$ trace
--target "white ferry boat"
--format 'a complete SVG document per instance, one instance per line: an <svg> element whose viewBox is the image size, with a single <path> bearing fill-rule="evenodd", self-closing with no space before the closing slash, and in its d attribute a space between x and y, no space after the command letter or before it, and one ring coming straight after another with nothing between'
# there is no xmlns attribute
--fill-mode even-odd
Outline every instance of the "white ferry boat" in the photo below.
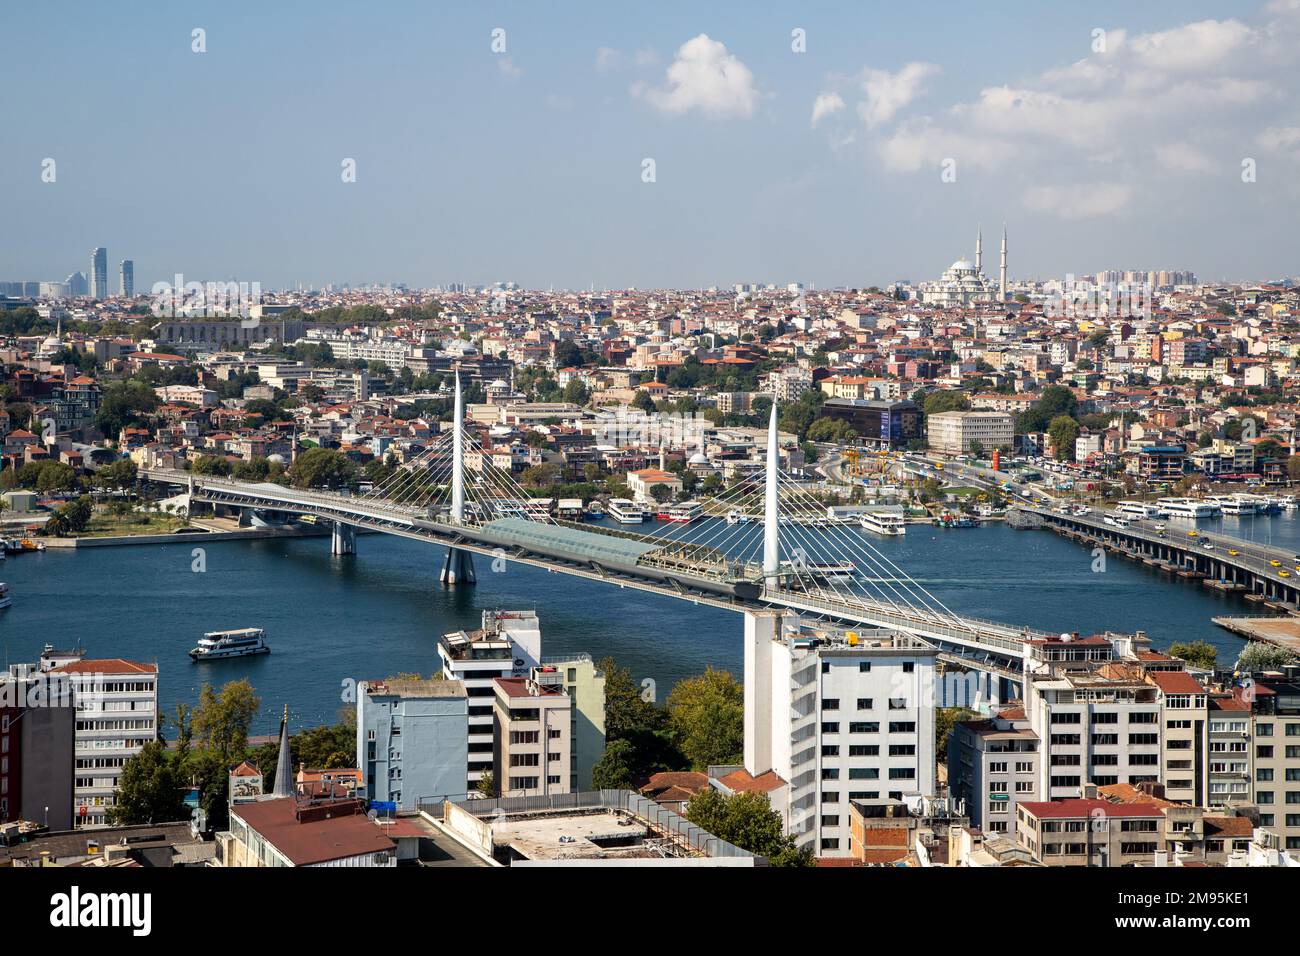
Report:
<svg viewBox="0 0 1300 956"><path fill-rule="evenodd" d="M1266 504L1265 500L1253 495L1241 494L1236 494L1209 499L1218 505L1222 513L1226 515L1250 515L1262 513Z"/></svg>
<svg viewBox="0 0 1300 956"><path fill-rule="evenodd" d="M701 504L695 500L661 507L657 515L658 520L679 523L690 523L701 517L703 512Z"/></svg>
<svg viewBox="0 0 1300 956"><path fill-rule="evenodd" d="M0 609L8 608L12 605L12 601L8 594L7 585L3 583L0 583Z"/></svg>
<svg viewBox="0 0 1300 956"><path fill-rule="evenodd" d="M859 517L860 524L863 529L885 536L900 536L905 534L906 526L904 517L900 513L880 512L865 512Z"/></svg>
<svg viewBox="0 0 1300 956"><path fill-rule="evenodd" d="M647 514L644 508L631 500L623 498L612 498L608 504L608 513L618 522L624 524L639 524L647 519Z"/></svg>
<svg viewBox="0 0 1300 956"><path fill-rule="evenodd" d="M265 640L265 631L260 628L246 628L226 631L207 632L198 642L197 646L189 651L190 656L194 661L220 659L269 653L270 649Z"/></svg>
<svg viewBox="0 0 1300 956"><path fill-rule="evenodd" d="M1222 511L1218 505L1208 501L1189 498L1167 497L1157 499L1157 504L1165 513L1167 517L1196 520L1213 517Z"/></svg>
<svg viewBox="0 0 1300 956"><path fill-rule="evenodd" d="M1139 501L1120 501L1115 508L1116 513L1144 519L1164 517L1165 513L1161 508L1155 505Z"/></svg>

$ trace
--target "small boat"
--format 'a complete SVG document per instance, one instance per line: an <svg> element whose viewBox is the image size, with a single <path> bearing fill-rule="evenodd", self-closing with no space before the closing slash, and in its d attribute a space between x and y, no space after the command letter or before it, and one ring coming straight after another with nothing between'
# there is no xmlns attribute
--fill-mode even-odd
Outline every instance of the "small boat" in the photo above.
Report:
<svg viewBox="0 0 1300 956"><path fill-rule="evenodd" d="M12 605L12 601L8 594L7 584L0 582L0 609L8 608Z"/></svg>
<svg viewBox="0 0 1300 956"><path fill-rule="evenodd" d="M587 516L594 519L604 517L606 513L603 507L599 501L594 500L588 504L586 511Z"/></svg>
<svg viewBox="0 0 1300 956"><path fill-rule="evenodd" d="M730 525L741 524L748 524L751 519L748 515L738 510L730 510L726 516L726 523Z"/></svg>
<svg viewBox="0 0 1300 956"><path fill-rule="evenodd" d="M938 517L934 519L934 523L937 527L950 528L963 528L978 527L980 523L979 519L971 516L950 513L945 511Z"/></svg>
<svg viewBox="0 0 1300 956"><path fill-rule="evenodd" d="M43 552L46 547L44 542L31 538L26 538L10 539L4 542L4 550L10 553L20 553Z"/></svg>
<svg viewBox="0 0 1300 956"><path fill-rule="evenodd" d="M246 628L224 631L206 632L196 646L189 651L189 656L195 661L220 659L269 653L270 649L265 640L265 631L260 628Z"/></svg>

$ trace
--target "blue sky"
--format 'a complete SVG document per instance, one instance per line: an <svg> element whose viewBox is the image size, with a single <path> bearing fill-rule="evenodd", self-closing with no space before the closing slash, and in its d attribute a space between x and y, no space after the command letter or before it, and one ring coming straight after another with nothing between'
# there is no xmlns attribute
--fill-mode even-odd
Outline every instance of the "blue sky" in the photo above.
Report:
<svg viewBox="0 0 1300 956"><path fill-rule="evenodd" d="M1012 276L1046 276L1108 268L1193 268L1201 277L1261 279L1297 273L1294 227L1300 180L1300 0L1268 2L904 4L622 4L234 3L10 4L0 16L0 172L7 228L0 230L0 279L57 279L86 266L92 246L107 245L115 285L118 260L135 259L137 289L171 277L259 281L264 286L401 280L414 285L511 280L533 287L698 287L748 281L865 285L934 277L957 256L971 256L976 222L984 225L986 266L996 266L997 231L1008 222ZM191 52L193 29L206 31L206 53ZM356 160L356 182L341 182L343 159ZM43 159L55 159L56 182L41 182ZM793 29L806 31L806 53L791 51ZM943 160L955 160L956 182L941 182ZM1255 182L1242 183L1241 162L1255 160ZM505 53L492 51L493 29L505 30ZM654 159L655 182L642 182L644 159ZM1106 29L1106 50L1093 52L1096 28Z"/></svg>

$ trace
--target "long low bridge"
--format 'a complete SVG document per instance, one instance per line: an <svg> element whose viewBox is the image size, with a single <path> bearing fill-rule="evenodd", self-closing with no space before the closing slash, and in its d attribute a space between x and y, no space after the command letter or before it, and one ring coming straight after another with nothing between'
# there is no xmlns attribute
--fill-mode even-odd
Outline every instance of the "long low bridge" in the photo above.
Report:
<svg viewBox="0 0 1300 956"><path fill-rule="evenodd" d="M334 553L354 553L357 531L379 532L431 543L447 549L441 580L451 584L475 581L473 555L740 612L785 608L832 623L903 631L934 645L943 660L996 677L1012 693L1021 676L1026 641L1050 639L1053 635L1026 627L963 617L950 611L854 529L825 521L825 508L779 472L775 410L769 425L767 467L762 484L734 489L736 515L763 514L763 521L707 519L696 524L668 524L652 534L554 518L535 507L507 473L494 471L487 455L475 455L475 468L466 468L466 450L473 437L463 429L458 393L453 430L366 494L293 488L274 482L249 482L173 469L141 468L141 479L185 488L191 501L224 509L306 516L331 525Z"/></svg>
<svg viewBox="0 0 1300 956"><path fill-rule="evenodd" d="M1086 545L1099 546L1151 566L1190 579L1200 580L1221 591L1239 593L1248 600L1272 603L1282 609L1294 610L1300 602L1300 555L1291 550L1199 530L1192 521L1178 518L1155 519L1094 510L1082 515L1075 510L1021 506L1016 510L1029 519L1018 522L1023 526L1042 526Z"/></svg>

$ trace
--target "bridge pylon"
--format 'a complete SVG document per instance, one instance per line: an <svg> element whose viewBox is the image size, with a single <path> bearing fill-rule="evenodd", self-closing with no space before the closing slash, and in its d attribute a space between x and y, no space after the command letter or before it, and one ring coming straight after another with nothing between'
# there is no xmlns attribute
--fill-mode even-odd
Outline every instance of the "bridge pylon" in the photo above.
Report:
<svg viewBox="0 0 1300 956"><path fill-rule="evenodd" d="M355 530L352 526L335 520L332 527L331 540L331 555L352 555L356 553Z"/></svg>
<svg viewBox="0 0 1300 956"><path fill-rule="evenodd" d="M458 367L455 373L455 391L453 425L453 448L450 519L458 524L464 521L464 453L463 430L463 398ZM476 584L476 578L471 552L449 546L439 581L445 585Z"/></svg>

